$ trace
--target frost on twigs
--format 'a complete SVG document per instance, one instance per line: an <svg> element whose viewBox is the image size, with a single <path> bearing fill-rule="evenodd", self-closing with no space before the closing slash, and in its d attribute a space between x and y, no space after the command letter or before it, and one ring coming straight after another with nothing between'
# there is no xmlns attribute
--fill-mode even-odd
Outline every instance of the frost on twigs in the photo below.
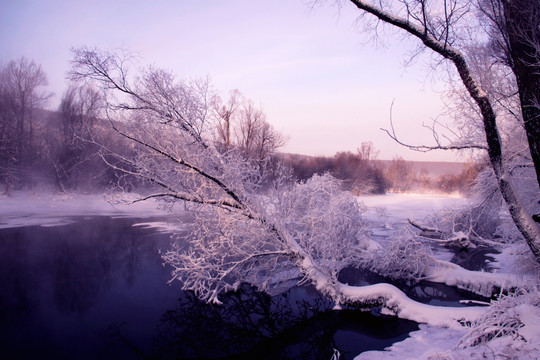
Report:
<svg viewBox="0 0 540 360"><path fill-rule="evenodd" d="M341 191L337 180L328 175L317 176L302 184L289 183L283 174L273 174L273 179L268 180L260 162L255 162L239 153L234 147L220 150L213 140L216 128L211 115L212 90L208 80L184 81L165 71L149 67L141 69L135 77L130 70L131 58L100 50L75 49L73 65L70 75L71 80L91 82L105 93L107 121L120 139L128 144L127 150L101 145L101 157L120 178L118 185L126 193L131 186L143 184L144 195L133 202L154 199L171 206L180 201L197 212L192 234L163 255L164 260L173 267L173 278L180 280L182 285L207 301L218 302L218 293L237 288L241 282L248 282L263 290L269 291L294 278L313 282L324 295L338 298L337 275L341 268L354 262L360 252L369 245L363 213L365 209L352 194Z"/></svg>
<svg viewBox="0 0 540 360"><path fill-rule="evenodd" d="M477 204L459 208L451 208L440 211L427 219L431 227L422 229L418 224L411 223L411 225L421 229L420 236L428 237L444 246L465 249L480 246L490 246L497 245L497 241L490 240L494 238L494 232L499 222L498 216L499 202L498 206L485 206ZM430 231L438 233L438 238L431 237L427 235Z"/></svg>
<svg viewBox="0 0 540 360"><path fill-rule="evenodd" d="M350 192L342 191L338 180L327 174L322 175L315 175L304 183L296 185L288 191L284 192L279 198L278 214L280 223L283 223L288 231L311 256L327 273L332 279L337 279L337 275L343 267L354 264L359 257L361 252L369 247L368 225L364 216L366 209L365 205L359 202Z"/></svg>
<svg viewBox="0 0 540 360"><path fill-rule="evenodd" d="M380 275L393 279L400 279L418 281L424 277L427 266L435 261L428 252L424 244L416 239L410 232L403 230L396 238L389 242L385 243L383 247L377 250L365 253L358 265L362 268L368 269Z"/></svg>
<svg viewBox="0 0 540 360"><path fill-rule="evenodd" d="M539 347L540 326L537 324L540 320L540 297L537 291L529 291L521 290L506 296L502 294L497 301L493 301L491 305L485 313L471 325L471 329L468 334L461 339L458 347L465 348L485 344L497 338L506 338L511 344L510 346L517 350L528 345Z"/></svg>
<svg viewBox="0 0 540 360"><path fill-rule="evenodd" d="M474 188L474 196L470 196L468 205L462 207L445 209L434 214L426 220L427 226L408 221L420 230L419 235L448 247L465 248L473 248L479 246L485 246L499 248L505 244L523 240L523 237L514 224L507 209L503 204L503 199L498 188L494 173L490 168L480 171L475 181ZM523 205L527 212L532 214L540 211L540 207L537 200L538 196L533 169L527 162L515 160L510 163L511 169L509 173Z"/></svg>
<svg viewBox="0 0 540 360"><path fill-rule="evenodd" d="M180 281L184 289L192 290L201 298L207 301L216 301L218 293L237 288L243 281L249 283L264 291L275 293L277 289L283 290L302 281L313 281L312 275L300 272L304 260L291 245L277 234L270 222L262 222L258 219L247 219L242 215L220 209L202 209L198 212L191 233L162 256L166 263L174 267L173 278ZM335 282L340 269L356 262L361 251L367 246L366 223L361 214L366 210L351 194L340 190L338 181L329 175L314 177L305 183L291 185L274 195L257 196L258 210L268 219L281 227L295 239L302 249L317 265L320 272Z"/></svg>
<svg viewBox="0 0 540 360"><path fill-rule="evenodd" d="M183 288L194 291L198 297L206 301L216 301L219 294L225 291L234 290L243 282L248 282L256 286L261 290L268 291L283 282L299 276L284 245L276 241L271 232L261 223L253 220L246 221L236 214L218 209L205 209L198 212L190 234L174 244L173 248L162 255L165 262L173 267L173 279L179 280ZM279 273L291 275L282 279L276 277Z"/></svg>

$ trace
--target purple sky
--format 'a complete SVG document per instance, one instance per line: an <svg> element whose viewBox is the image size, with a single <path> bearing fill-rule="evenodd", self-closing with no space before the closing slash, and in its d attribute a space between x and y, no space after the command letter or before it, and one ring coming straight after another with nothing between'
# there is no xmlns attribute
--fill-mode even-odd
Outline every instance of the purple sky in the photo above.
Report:
<svg viewBox="0 0 540 360"><path fill-rule="evenodd" d="M50 106L55 109L66 86L65 73L69 67L70 47L84 46L110 49L125 47L138 54L142 62L171 70L181 78L210 75L214 86L226 97L230 89L238 89L266 111L268 121L290 138L283 151L312 155L332 155L338 151L355 151L363 141L372 141L380 152L379 158L390 159L397 155L413 160L456 160L455 154L443 152L425 154L412 152L394 143L379 128L388 127L391 102L395 99L393 116L397 130L408 142L427 143L430 139L429 131L421 128L422 123L428 123L442 111L440 95L435 89L443 89L428 72L422 60L409 67L402 66L415 46L411 41L388 40L385 48L374 46L355 24L358 12L346 2L341 10L328 4L311 8L307 0L277 0L271 1L241 0L192 0L120 1L0 0L0 64L6 64L9 60L24 56L41 64L49 79L50 88L56 95Z"/></svg>

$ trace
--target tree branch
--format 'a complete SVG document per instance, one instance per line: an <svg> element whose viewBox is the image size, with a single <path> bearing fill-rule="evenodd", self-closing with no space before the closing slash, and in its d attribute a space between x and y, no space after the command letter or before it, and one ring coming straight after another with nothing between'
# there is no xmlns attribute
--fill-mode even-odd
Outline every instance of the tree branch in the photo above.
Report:
<svg viewBox="0 0 540 360"><path fill-rule="evenodd" d="M447 59L452 61L465 87L479 108L482 115L489 159L497 180L499 188L514 222L525 239L536 259L540 263L540 229L520 201L510 181L510 175L503 162L502 143L497 124L497 118L490 100L487 94L480 86L473 76L465 58L461 52L429 35L420 27L403 18L394 15L364 0L349 0L360 9L369 13L381 20L405 31L422 41L425 46ZM540 165L536 170L540 173Z"/></svg>
<svg viewBox="0 0 540 360"><path fill-rule="evenodd" d="M432 146L424 145L414 145L408 144L400 140L397 135L394 127L393 120L393 111L394 101L392 101L390 109L390 120L391 130L380 128L380 130L384 131L390 138L399 144L410 149L414 151L423 152L427 152L435 150L459 150L474 149L487 150L487 147L480 145L473 144L465 145L442 145L439 140L435 133L434 129L432 129L436 145Z"/></svg>

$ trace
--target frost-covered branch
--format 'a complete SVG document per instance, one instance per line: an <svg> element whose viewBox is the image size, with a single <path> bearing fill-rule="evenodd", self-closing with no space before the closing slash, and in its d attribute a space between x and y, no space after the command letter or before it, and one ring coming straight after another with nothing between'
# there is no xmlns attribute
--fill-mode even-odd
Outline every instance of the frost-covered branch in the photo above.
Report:
<svg viewBox="0 0 540 360"><path fill-rule="evenodd" d="M367 0L350 0L359 9L374 16L381 21L403 30L421 41L424 46L438 54L452 63L468 93L477 105L482 118L489 159L501 193L506 203L512 219L525 239L535 257L540 261L540 229L522 204L510 180L510 176L503 158L502 141L497 122L497 117L492 102L487 93L482 87L472 71L464 54L459 50L452 46L452 42L441 41L440 37L433 35L427 26L428 20L417 20L430 17L430 13L423 7L417 8L405 7L403 16L398 15L390 9L384 7L382 2L374 3ZM517 11L518 7L512 5L506 6L507 14ZM527 132L532 135L537 133L539 127L535 126L533 130ZM537 124L539 116L529 122ZM510 16L509 19L518 20L517 16ZM459 11L465 12L469 10L465 8ZM527 66L522 73L526 74ZM536 149L530 149L536 154ZM540 174L540 165L537 170ZM414 18L413 14L419 15Z"/></svg>
<svg viewBox="0 0 540 360"><path fill-rule="evenodd" d="M293 183L281 175L261 192L262 177L257 165L234 151L219 152L210 139L215 129L208 128L206 93L190 83L176 82L172 76L154 69L145 70L142 77L128 78L126 69L115 62L110 68L107 56L96 53L84 57L77 65L79 75L100 85L108 100L107 115L113 130L131 145L128 152L120 153L113 148L102 158L115 170L144 181L148 184L148 192L139 199L157 199L169 202L181 201L190 203L195 217L187 235L177 238L172 248L162 254L164 261L172 267L172 280L178 280L183 288L192 291L201 299L219 303L219 295L246 282L264 291L275 292L301 282L309 282L323 295L340 305L348 305L366 308L382 307L399 316L418 321L457 326L459 320L473 321L482 309L449 310L436 317L426 316L424 312L438 313L440 308L414 303L397 289L383 284L358 289L339 283L339 274L344 268L361 264L363 259L378 248L371 239L365 216L365 206L349 192L342 191L340 182L328 174L317 175L303 183ZM421 276L466 286L455 280L457 269L431 261L414 270ZM447 276L437 270L443 269Z"/></svg>
<svg viewBox="0 0 540 360"><path fill-rule="evenodd" d="M474 149L483 150L487 150L487 146L471 143L467 144L451 143L446 145L442 143L439 136L437 131L435 130L435 126L437 123L435 120L433 126L428 128L431 130L435 144L436 145L415 145L407 143L401 140L398 136L395 130L393 122L393 117L392 115L394 103L393 101L390 108L390 129L381 128L381 130L387 134L390 138L399 144L410 149L414 151L423 152L427 152L437 150L469 150Z"/></svg>
<svg viewBox="0 0 540 360"><path fill-rule="evenodd" d="M430 254L423 243L419 241L408 231L403 231L398 237L376 250L363 254L357 266L363 269L367 269L382 276L393 279L418 281L423 280L440 283L466 290L480 295L489 297L503 289L523 287L523 282L517 277L505 274L470 271L450 262L436 259Z"/></svg>
<svg viewBox="0 0 540 360"><path fill-rule="evenodd" d="M476 320L484 313L485 308L479 307L445 307L442 310L440 307L423 304L410 299L401 291L396 287L390 284L383 284L378 284L361 287L357 287L345 285L341 285L342 300L344 304L366 303L370 302L375 306L380 306L383 310L383 314L390 315L396 315L403 319L407 319L422 323L428 323L435 326L454 327L459 327L464 323L471 319Z"/></svg>
<svg viewBox="0 0 540 360"><path fill-rule="evenodd" d="M530 332L530 327L534 327L538 325L530 323L527 319L533 314L540 312L540 300L535 292L529 292L522 289L514 293L507 295L501 295L498 300L493 302L488 311L475 321L467 335L463 337L458 345L461 348L465 348L475 346L486 343L496 338L508 336L514 341L528 343L536 341L534 330ZM529 331L522 331L527 322L529 322Z"/></svg>

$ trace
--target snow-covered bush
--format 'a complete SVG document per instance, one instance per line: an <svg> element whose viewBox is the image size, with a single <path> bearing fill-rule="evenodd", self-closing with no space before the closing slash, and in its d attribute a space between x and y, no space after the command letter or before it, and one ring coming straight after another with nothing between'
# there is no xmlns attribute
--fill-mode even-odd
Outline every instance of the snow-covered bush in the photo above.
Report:
<svg viewBox="0 0 540 360"><path fill-rule="evenodd" d="M425 274L426 267L433 263L433 259L426 248L425 244L416 239L410 232L404 229L395 239L385 243L379 249L364 253L357 266L361 268L369 270L378 274L392 279L413 280L413 281L420 280Z"/></svg>
<svg viewBox="0 0 540 360"><path fill-rule="evenodd" d="M483 239L494 239L496 230L501 226L501 220L499 214L501 210L502 200L491 169L485 167L484 170L480 171L475 181L474 189L468 205L457 208L447 208L435 213L427 219L429 226L450 237L454 234L463 234L477 243Z"/></svg>
<svg viewBox="0 0 540 360"><path fill-rule="evenodd" d="M512 244L503 248L500 254L495 255L496 261L496 266L502 270L510 273L517 274L521 277L528 288L540 288L540 264L531 252L526 243L522 242Z"/></svg>
<svg viewBox="0 0 540 360"><path fill-rule="evenodd" d="M503 206L503 199L498 189L496 180L491 169L488 168L479 173L475 186L476 197L473 202L473 206L483 215L483 219L478 216L481 220L477 226L484 224L484 228L480 228L481 236L488 238L498 238L504 241L513 241L521 237L521 235L511 220L507 207ZM540 198L535 172L530 161L523 157L515 156L512 160L508 162L512 182L524 208L532 215L540 212L540 206L538 202Z"/></svg>
<svg viewBox="0 0 540 360"><path fill-rule="evenodd" d="M247 221L237 214L218 209L209 209L201 209L197 212L189 233L176 240L171 249L162 254L164 261L173 268L171 281L179 280L182 288L194 291L197 296L203 300L218 302L217 297L220 293L237 288L243 282L249 283L264 291L269 291L287 281L301 276L290 258L290 254L284 244L276 241L270 229L256 220Z"/></svg>
<svg viewBox="0 0 540 360"><path fill-rule="evenodd" d="M337 274L342 268L355 262L362 250L366 249L372 244L368 234L368 225L364 215L366 211L365 205L357 200L350 192L341 190L340 181L328 174L315 175L304 183L297 184L279 197L277 214L287 230L312 257L327 270L329 275L337 279Z"/></svg>
<svg viewBox="0 0 540 360"><path fill-rule="evenodd" d="M479 244L497 245L495 243L508 243L523 239L511 218L507 208L504 204L493 171L489 167L479 172L468 206L446 209L433 214L427 221L430 227L445 235L447 244L468 247L473 247ZM511 168L510 174L517 193L523 201L523 205L530 214L540 213L540 209L535 174L531 165L519 157L510 162ZM447 240L459 237L464 241L452 242Z"/></svg>
<svg viewBox="0 0 540 360"><path fill-rule="evenodd" d="M163 254L164 261L173 267L173 279L179 279L183 288L193 290L202 299L216 301L220 292L236 288L243 282L249 283L264 291L273 292L293 286L305 276L298 271L297 261L301 261L290 250L289 245L276 238L275 229L271 224L262 222L257 219L246 220L243 215L217 208L204 208L199 210L190 234L178 240L172 249ZM291 234L301 247L317 264L320 271L337 283L337 275L342 268L356 262L361 252L370 245L366 222L362 215L366 208L350 193L340 190L339 181L328 174L314 177L306 182L289 186L287 190L277 192L278 196L267 195L258 197L254 202L260 212Z"/></svg>
<svg viewBox="0 0 540 360"><path fill-rule="evenodd" d="M459 208L448 208L437 212L428 219L428 222L432 228L436 229L442 233L450 235L460 233L466 234L466 236L478 239L493 239L495 236L495 230L500 226L501 222L499 215L499 210L501 206L501 202L497 200L493 201L489 199L479 204L472 203L468 206Z"/></svg>
<svg viewBox="0 0 540 360"><path fill-rule="evenodd" d="M462 338L458 346L460 348L464 348L486 344L493 340L501 337L506 339L505 343L516 351L527 345L534 346L539 350L540 346L539 340L540 338L540 293L533 291L521 290L508 295L501 295L497 301L493 301L491 305L485 313L472 324L470 332L466 336Z"/></svg>

